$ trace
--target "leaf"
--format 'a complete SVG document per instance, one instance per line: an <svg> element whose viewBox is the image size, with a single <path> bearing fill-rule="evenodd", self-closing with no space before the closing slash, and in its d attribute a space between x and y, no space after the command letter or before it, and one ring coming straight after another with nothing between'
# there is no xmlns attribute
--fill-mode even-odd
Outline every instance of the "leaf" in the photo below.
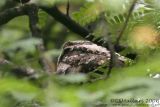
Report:
<svg viewBox="0 0 160 107"><path fill-rule="evenodd" d="M30 39L20 40L15 43L10 44L7 49L8 50L16 50L18 48L22 49L25 53L26 52L31 53L35 51L35 47L36 45L41 43L41 39L33 38L28 38Z"/></svg>
<svg viewBox="0 0 160 107"><path fill-rule="evenodd" d="M82 7L81 7L79 11L74 13L73 14L72 16L75 21L84 26L85 25L86 25L96 20L100 15L103 11L103 6L102 8L99 2L94 2L92 3L87 3Z"/></svg>
<svg viewBox="0 0 160 107"><path fill-rule="evenodd" d="M85 82L87 79L86 75L82 74L71 74L67 75L63 75L59 77L60 81L71 83L76 83Z"/></svg>
<svg viewBox="0 0 160 107"><path fill-rule="evenodd" d="M160 94L159 90L160 86L159 84L159 80L155 79L144 78L140 77L142 78L133 78L123 79L125 80L121 81L121 84L115 84L112 88L112 90L108 98L109 100L110 101L116 99L118 100L116 101L111 103L125 104L129 104L129 106L134 105L136 107L141 104L147 104L152 103L146 99L153 99L160 100L157 98L160 98ZM129 100L131 101L130 102L126 102L123 100ZM136 100L138 101L140 102L136 102ZM119 98L119 103L118 101ZM132 103L131 100L133 101Z"/></svg>
<svg viewBox="0 0 160 107"><path fill-rule="evenodd" d="M39 94L40 92L40 90L36 87L32 85L28 82L27 81L17 80L14 78L6 77L8 78L4 78L2 79L1 77L0 81L1 85L0 86L0 97L1 95L0 100L1 98L0 103L0 107L4 106L7 107L13 106L15 104L19 101L26 101L35 99Z"/></svg>

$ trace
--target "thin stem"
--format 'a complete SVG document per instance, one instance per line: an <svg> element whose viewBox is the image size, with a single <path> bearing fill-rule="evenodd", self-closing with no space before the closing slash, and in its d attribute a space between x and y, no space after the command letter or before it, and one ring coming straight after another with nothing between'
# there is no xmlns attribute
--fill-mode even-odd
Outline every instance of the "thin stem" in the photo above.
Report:
<svg viewBox="0 0 160 107"><path fill-rule="evenodd" d="M123 27L122 28L116 40L116 46L118 46L121 38L122 38L123 35L127 27L129 20L134 8L136 3L138 0L134 0L128 12L128 14L126 18L126 20Z"/></svg>
<svg viewBox="0 0 160 107"><path fill-rule="evenodd" d="M69 18L69 13L70 5L70 1L68 0L66 10L66 14Z"/></svg>

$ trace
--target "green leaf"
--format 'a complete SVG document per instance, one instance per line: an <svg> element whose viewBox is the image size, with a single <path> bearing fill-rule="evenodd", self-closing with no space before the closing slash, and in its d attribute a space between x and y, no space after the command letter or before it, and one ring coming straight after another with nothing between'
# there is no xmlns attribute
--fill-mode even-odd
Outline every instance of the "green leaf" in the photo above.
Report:
<svg viewBox="0 0 160 107"><path fill-rule="evenodd" d="M73 14L72 16L75 21L84 26L85 25L86 25L96 20L100 15L103 11L103 7L100 6L102 5L98 2L93 2L91 3L87 3L82 7L81 7L79 11L74 13Z"/></svg>

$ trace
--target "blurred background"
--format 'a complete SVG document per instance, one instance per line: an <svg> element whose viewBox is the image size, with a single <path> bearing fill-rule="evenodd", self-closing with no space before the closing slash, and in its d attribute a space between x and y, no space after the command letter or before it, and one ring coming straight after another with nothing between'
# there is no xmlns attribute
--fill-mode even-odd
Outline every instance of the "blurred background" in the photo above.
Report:
<svg viewBox="0 0 160 107"><path fill-rule="evenodd" d="M152 106L155 104L160 105L159 97L160 98L159 84L160 70L159 66L160 62L159 58L160 56L159 46L160 40L160 0L137 0L122 37L119 43L127 48L119 53L124 56L134 53L136 56L133 61L129 65L122 68L114 68L110 78L103 80L92 82L88 82L89 76L85 74L74 74L63 76L54 75L58 58L62 50L63 44L68 41L79 40L85 40L80 36L70 31L69 29L42 10L40 8L38 13L39 21L38 26L40 27L42 36L38 38L33 37L29 27L29 23L28 16L23 16L17 17L5 24L0 26L0 107L113 107L120 103L122 107L124 103L128 107L132 106L137 107L160 107L158 106ZM111 38L113 44L114 44L125 23L130 7L132 6L133 0L69 0L69 17L76 22L89 31L95 34L95 37L107 37ZM27 4L34 3L39 6L46 6L50 7L56 5L62 13L66 14L67 8L68 0L31 0L24 4L15 0L0 0L0 15L7 10L15 7L22 6ZM47 73L40 62L42 56L47 59L52 71L51 75ZM43 39L45 50L42 54L37 50L36 45L41 44ZM106 73L108 69L99 69ZM95 74L90 74L96 77L102 77ZM137 103L127 103L132 100Z"/></svg>

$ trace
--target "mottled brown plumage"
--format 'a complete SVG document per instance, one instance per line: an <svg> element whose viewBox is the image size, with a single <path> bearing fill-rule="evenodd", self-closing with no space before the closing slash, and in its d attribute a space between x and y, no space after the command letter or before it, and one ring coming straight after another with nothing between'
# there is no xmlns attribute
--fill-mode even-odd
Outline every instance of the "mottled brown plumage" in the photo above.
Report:
<svg viewBox="0 0 160 107"><path fill-rule="evenodd" d="M101 46L99 46L89 41L73 41L65 43L63 47L63 51L59 58L57 65L57 73L59 74L76 73L80 72L82 73L86 73L95 69L99 66L105 63L108 63L110 59L110 51L105 48ZM118 63L120 66L124 64L124 62L126 59L122 56L121 56L117 53L115 53L115 54L117 58Z"/></svg>

